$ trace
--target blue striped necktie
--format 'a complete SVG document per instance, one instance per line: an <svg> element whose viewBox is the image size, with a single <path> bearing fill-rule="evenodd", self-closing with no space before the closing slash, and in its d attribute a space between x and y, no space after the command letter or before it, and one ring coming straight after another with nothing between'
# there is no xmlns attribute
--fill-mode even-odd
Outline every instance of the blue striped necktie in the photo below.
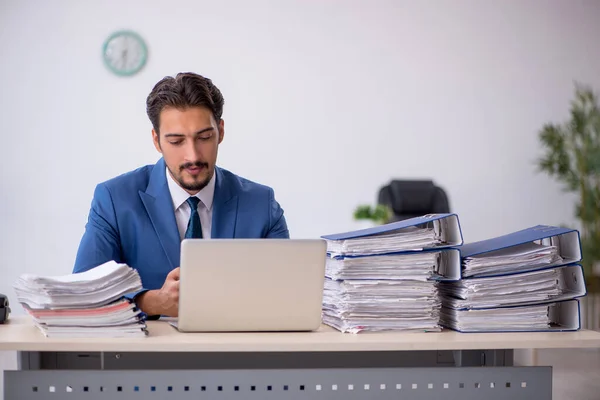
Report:
<svg viewBox="0 0 600 400"><path fill-rule="evenodd" d="M198 211L198 205L200 200L196 197L189 197L186 201L190 207L191 213L187 228L185 235L185 239L194 238L202 238L202 229Z"/></svg>

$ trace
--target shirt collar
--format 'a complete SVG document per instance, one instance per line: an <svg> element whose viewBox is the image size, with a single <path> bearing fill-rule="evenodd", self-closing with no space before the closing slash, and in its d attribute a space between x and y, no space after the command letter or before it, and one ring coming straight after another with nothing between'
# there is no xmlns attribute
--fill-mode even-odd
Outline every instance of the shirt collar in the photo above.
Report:
<svg viewBox="0 0 600 400"><path fill-rule="evenodd" d="M174 210L177 210L191 195L186 191L174 180L167 167L166 169L167 181L173 204ZM204 205L210 211L212 207L215 189L215 182L216 170L215 172L207 185L195 195Z"/></svg>

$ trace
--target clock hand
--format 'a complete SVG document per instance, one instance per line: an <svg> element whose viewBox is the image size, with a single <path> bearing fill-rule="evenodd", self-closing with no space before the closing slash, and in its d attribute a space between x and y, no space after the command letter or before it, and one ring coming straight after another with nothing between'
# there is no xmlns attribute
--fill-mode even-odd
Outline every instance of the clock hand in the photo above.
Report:
<svg viewBox="0 0 600 400"><path fill-rule="evenodd" d="M122 67L125 68L127 63L127 49L124 49L122 52Z"/></svg>

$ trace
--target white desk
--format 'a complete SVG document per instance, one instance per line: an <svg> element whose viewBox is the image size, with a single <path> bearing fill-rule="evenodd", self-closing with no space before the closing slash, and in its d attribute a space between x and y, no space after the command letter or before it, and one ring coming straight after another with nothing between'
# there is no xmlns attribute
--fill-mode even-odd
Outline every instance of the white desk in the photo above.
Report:
<svg viewBox="0 0 600 400"><path fill-rule="evenodd" d="M463 334L451 331L436 333L392 333L342 334L324 325L318 332L293 333L180 333L165 322L149 321L149 337L136 339L46 339L31 323L27 317L16 317L0 327L0 351L11 350L21 352L19 371L5 371L5 400L52 399L223 399L407 399L505 399L551 399L551 367L512 367L512 349L572 348L600 348L600 333L591 331L542 333L503 333Z"/></svg>

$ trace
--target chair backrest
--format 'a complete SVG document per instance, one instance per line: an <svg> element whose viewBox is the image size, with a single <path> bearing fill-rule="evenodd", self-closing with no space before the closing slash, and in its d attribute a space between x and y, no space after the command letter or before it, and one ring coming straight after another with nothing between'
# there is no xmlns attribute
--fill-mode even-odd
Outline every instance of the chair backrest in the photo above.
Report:
<svg viewBox="0 0 600 400"><path fill-rule="evenodd" d="M433 181L429 180L393 180L388 184L380 189L378 197L378 203L389 206L393 212L392 222L420 216L432 213L446 213L450 212L450 207L448 198L445 192L442 188L435 185Z"/></svg>

